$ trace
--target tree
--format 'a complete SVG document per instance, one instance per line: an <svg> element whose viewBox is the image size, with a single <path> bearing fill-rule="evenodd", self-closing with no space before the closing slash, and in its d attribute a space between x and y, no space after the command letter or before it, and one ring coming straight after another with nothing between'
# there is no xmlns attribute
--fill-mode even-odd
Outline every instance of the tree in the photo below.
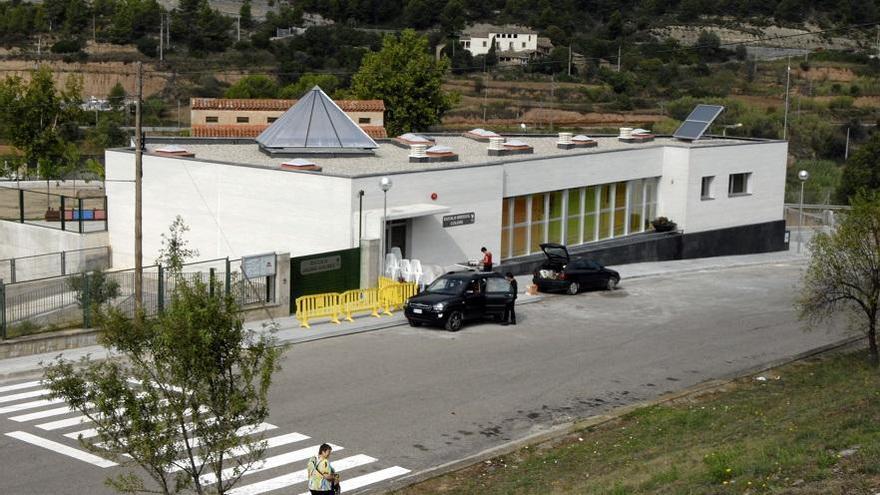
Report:
<svg viewBox="0 0 880 495"><path fill-rule="evenodd" d="M9 142L23 153L25 161L30 168L38 167L40 175L46 180L57 178L67 141L74 137L70 135L69 128L75 129L81 111L79 106L81 98L80 94L81 80L74 77L69 77L64 88L60 91L56 89L51 71L45 66L31 72L31 79L26 82L18 76L7 77L0 85L0 126Z"/></svg>
<svg viewBox="0 0 880 495"><path fill-rule="evenodd" d="M117 111L121 110L124 104L126 96L127 96L124 88L120 82L117 82L111 89L107 97L109 103L113 109L113 110Z"/></svg>
<svg viewBox="0 0 880 495"><path fill-rule="evenodd" d="M101 448L79 438L85 448L123 464L130 471L107 480L108 485L124 493L227 493L239 480L243 473L263 457L266 445L261 436L250 436L245 434L268 417L268 390L281 353L270 333L260 335L244 328L234 296L200 281L188 282L179 272L171 272L175 279L174 290L168 306L157 318L146 318L142 312L130 319L116 308L97 312L96 320L101 331L100 342L120 354L121 360L94 361L87 357L76 363L59 358L43 370L51 397L65 400L68 405L94 422ZM139 465L151 480L151 484L131 470Z"/></svg>
<svg viewBox="0 0 880 495"><path fill-rule="evenodd" d="M163 233L161 236L161 246L156 263L160 264L173 274L180 273L186 260L198 256L198 250L188 248L188 242L185 238L185 235L190 229L181 216L177 215L172 223L169 227L169 231L167 236Z"/></svg>
<svg viewBox="0 0 880 495"><path fill-rule="evenodd" d="M872 191L880 190L880 134L874 134L868 141L851 154L844 167L839 188L836 195L839 202L847 203L859 190Z"/></svg>
<svg viewBox="0 0 880 495"><path fill-rule="evenodd" d="M455 98L443 92L441 87L442 77L448 68L448 59L435 60L428 50L427 37L419 36L414 30L406 29L398 37L391 35L385 37L381 51L366 54L359 70L352 78L352 93L359 98L384 100L386 107L386 127L391 135L423 129L439 122L444 112L450 108Z"/></svg>
<svg viewBox="0 0 880 495"><path fill-rule="evenodd" d="M249 29L253 26L253 19L250 0L245 0L242 4L239 11L240 21L240 25L242 28Z"/></svg>
<svg viewBox="0 0 880 495"><path fill-rule="evenodd" d="M224 97L229 98L243 98L247 99L262 98L277 98L279 90L278 84L273 78L263 75L251 75L246 76L239 80L226 90Z"/></svg>
<svg viewBox="0 0 880 495"><path fill-rule="evenodd" d="M308 73L302 75L295 83L282 87L277 96L283 99L297 99L301 97L308 91L317 85L328 94L332 94L340 87L340 82L338 78L331 74L322 74Z"/></svg>
<svg viewBox="0 0 880 495"><path fill-rule="evenodd" d="M800 316L812 326L829 320L839 313L849 316L850 329L864 332L867 338L871 362L875 366L880 365L876 335L880 305L880 194L875 192L869 195L861 193L854 198L851 210L832 234L818 233L811 242L811 256L797 305Z"/></svg>
<svg viewBox="0 0 880 495"><path fill-rule="evenodd" d="M100 271L94 271L90 273L83 273L75 275L67 279L68 287L74 292L78 306L83 309L91 315L95 313L102 305L119 296L119 283L115 280L108 278L104 272Z"/></svg>

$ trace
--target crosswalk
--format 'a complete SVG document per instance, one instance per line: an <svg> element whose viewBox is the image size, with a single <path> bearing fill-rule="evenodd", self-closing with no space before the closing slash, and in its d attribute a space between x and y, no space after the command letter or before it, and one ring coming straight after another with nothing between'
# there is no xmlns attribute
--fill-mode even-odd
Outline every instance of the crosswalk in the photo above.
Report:
<svg viewBox="0 0 880 495"><path fill-rule="evenodd" d="M14 423L9 429L16 430L3 432L6 436L52 453L79 461L98 468L111 468L117 466L115 462L83 449L78 440L95 438L99 435L88 416L71 408L62 400L48 398L48 391L39 380L0 386L0 416ZM261 460L249 466L244 473L237 472L235 467L225 468L221 474L223 480L241 474L241 479L229 493L236 495L256 495L266 493L292 494L301 492L308 495L306 461L317 453L320 442L300 432L284 432L271 423L261 423L238 429L238 436L262 440L265 453ZM341 484L343 491L347 493L408 474L409 470L399 466L382 467L379 459L362 453L348 452L344 446L331 443L334 453L331 463L338 472L344 472ZM251 450L245 446L229 450L225 455L231 459L245 455ZM199 479L204 486L219 482L215 473L205 473ZM181 471L186 462L182 459L170 467L169 472ZM191 444L199 445L201 438L190 439ZM196 458L195 463L201 463L202 459Z"/></svg>

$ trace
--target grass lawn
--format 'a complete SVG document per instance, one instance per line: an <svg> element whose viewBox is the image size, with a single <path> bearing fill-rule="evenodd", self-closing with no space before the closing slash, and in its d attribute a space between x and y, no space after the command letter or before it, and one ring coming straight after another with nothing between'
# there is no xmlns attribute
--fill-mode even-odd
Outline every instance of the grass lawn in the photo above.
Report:
<svg viewBox="0 0 880 495"><path fill-rule="evenodd" d="M536 445L394 492L401 494L527 494L536 493L607 494L836 494L847 495L880 493L880 370L868 366L865 352L849 352L816 358L775 369L757 376L745 378L708 393L637 410L611 422L582 430L563 438Z"/></svg>

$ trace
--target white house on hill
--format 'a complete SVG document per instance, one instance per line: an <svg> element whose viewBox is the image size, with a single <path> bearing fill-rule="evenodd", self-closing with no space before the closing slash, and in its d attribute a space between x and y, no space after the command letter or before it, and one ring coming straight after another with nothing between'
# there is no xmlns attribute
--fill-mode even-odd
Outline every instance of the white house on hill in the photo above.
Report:
<svg viewBox="0 0 880 495"><path fill-rule="evenodd" d="M486 24L476 24L465 29L460 39L460 44L474 56L487 54L494 38L496 52L535 52L538 48L538 37L537 32L526 27L509 25L503 26L497 26Z"/></svg>

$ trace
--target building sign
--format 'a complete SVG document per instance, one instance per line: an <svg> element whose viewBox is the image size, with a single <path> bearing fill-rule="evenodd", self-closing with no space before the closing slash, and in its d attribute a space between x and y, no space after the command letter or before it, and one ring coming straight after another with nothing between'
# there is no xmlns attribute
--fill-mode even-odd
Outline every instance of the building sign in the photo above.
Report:
<svg viewBox="0 0 880 495"><path fill-rule="evenodd" d="M341 256L337 255L301 261L300 266L300 271L301 275L307 275L317 273L337 270L341 269L342 265Z"/></svg>
<svg viewBox="0 0 880 495"><path fill-rule="evenodd" d="M442 221L444 228L459 226L463 225L472 224L475 222L475 212L469 212L465 213L443 216Z"/></svg>
<svg viewBox="0 0 880 495"><path fill-rule="evenodd" d="M274 252L265 254L242 257L241 264L241 268L243 273L246 278L251 279L262 277L273 276L276 274L276 256Z"/></svg>

